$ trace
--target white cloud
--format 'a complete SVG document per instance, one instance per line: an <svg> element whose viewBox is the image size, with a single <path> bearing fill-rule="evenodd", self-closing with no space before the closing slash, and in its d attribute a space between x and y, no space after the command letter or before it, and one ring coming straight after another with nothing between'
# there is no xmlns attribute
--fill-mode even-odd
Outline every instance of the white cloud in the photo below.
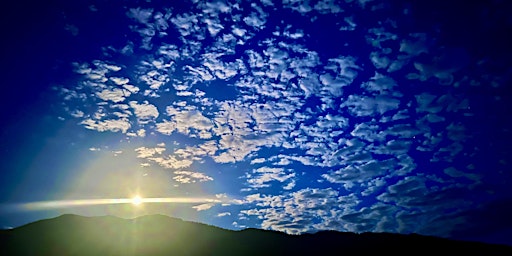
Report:
<svg viewBox="0 0 512 256"><path fill-rule="evenodd" d="M375 73L375 75L367 82L362 84L362 87L371 92L377 92L381 94L387 91L389 94L397 85L397 83L391 77L385 76L379 73Z"/></svg>
<svg viewBox="0 0 512 256"><path fill-rule="evenodd" d="M146 135L146 130L144 129L141 129L137 130L137 135L140 137L145 137Z"/></svg>
<svg viewBox="0 0 512 256"><path fill-rule="evenodd" d="M146 159L153 161L157 163L164 168L171 169L181 169L190 167L192 165L193 161L189 159L182 159L172 155L168 155L170 156L162 157L150 157ZM185 179L188 177L184 176L180 176L181 179L182 177Z"/></svg>
<svg viewBox="0 0 512 256"><path fill-rule="evenodd" d="M219 213L218 212L217 217L222 217L229 216L232 214L229 212L221 212L223 213Z"/></svg>
<svg viewBox="0 0 512 256"><path fill-rule="evenodd" d="M155 155L160 155L166 150L165 147L157 147L153 148L140 147L135 149L135 151L138 153L137 157L140 158L147 158L152 157Z"/></svg>
<svg viewBox="0 0 512 256"><path fill-rule="evenodd" d="M350 134L355 137L372 142L377 141L381 141L385 140L387 134L381 131L380 130L380 126L376 124L370 123L371 124L365 123L361 123L355 125L354 129Z"/></svg>
<svg viewBox="0 0 512 256"><path fill-rule="evenodd" d="M132 8L130 8L126 14L129 17L134 19L143 24L148 24L154 10L152 9Z"/></svg>
<svg viewBox="0 0 512 256"><path fill-rule="evenodd" d="M214 206L216 205L212 203L208 203L199 205L191 207L195 209L198 211L202 211L207 210L213 207Z"/></svg>
<svg viewBox="0 0 512 256"><path fill-rule="evenodd" d="M124 85L128 83L129 81L129 79L128 78L116 77L110 77L109 79L117 85Z"/></svg>
<svg viewBox="0 0 512 256"><path fill-rule="evenodd" d="M167 121L169 120L163 120L165 121L156 124L156 130L161 133L167 135L169 135L173 133L177 128L177 126L175 122Z"/></svg>
<svg viewBox="0 0 512 256"><path fill-rule="evenodd" d="M283 0L283 6L286 6L284 7L289 8L302 14L305 14L311 11L312 11L313 8L309 5L309 1L291 0Z"/></svg>
<svg viewBox="0 0 512 256"><path fill-rule="evenodd" d="M258 158L251 160L251 162L249 163L254 164L258 164L263 163L267 161L265 158Z"/></svg>
<svg viewBox="0 0 512 256"><path fill-rule="evenodd" d="M253 27L257 29L263 29L266 22L266 17L262 15L257 14L256 12L252 12L250 16L247 16L243 18L244 22L249 26Z"/></svg>
<svg viewBox="0 0 512 256"><path fill-rule="evenodd" d="M138 123L145 124L151 121L154 121L159 115L158 109L153 105L145 101L141 104L140 104L135 101L130 101L130 105L134 110L134 112L138 119Z"/></svg>
<svg viewBox="0 0 512 256"><path fill-rule="evenodd" d="M106 89L100 92L97 92L96 95L103 100L108 101L112 101L116 103L121 102L125 100L125 98L130 96L130 91L116 88L114 88L110 90Z"/></svg>
<svg viewBox="0 0 512 256"><path fill-rule="evenodd" d="M387 96L383 96L379 95L375 97L371 97L363 96L353 94L349 95L345 102L340 105L343 107L347 107L350 113L356 116L373 116L378 113L382 115L389 111L394 110L398 108L400 104L400 100L396 98Z"/></svg>
<svg viewBox="0 0 512 256"><path fill-rule="evenodd" d="M130 122L126 119L116 119L100 121L91 119L87 119L83 121L80 124L84 125L85 128L98 131L101 132L107 131L118 132L126 133L131 126Z"/></svg>
<svg viewBox="0 0 512 256"><path fill-rule="evenodd" d="M178 182L183 183L191 183L202 182L211 181L214 179L213 178L203 173L198 172L186 171L174 171L175 176L172 178Z"/></svg>
<svg viewBox="0 0 512 256"><path fill-rule="evenodd" d="M223 29L224 29L224 26L221 24L219 19L206 18L202 21L207 24L207 29L211 36L214 37Z"/></svg>
<svg viewBox="0 0 512 256"><path fill-rule="evenodd" d="M149 85L149 88L153 90L158 90L161 86L170 81L170 79L168 75L164 72L163 72L156 70L149 70L147 73L139 76L139 79Z"/></svg>
<svg viewBox="0 0 512 256"><path fill-rule="evenodd" d="M232 33L239 37L244 37L244 36L247 32L248 31L242 28L236 27L238 26L233 25L232 29Z"/></svg>
<svg viewBox="0 0 512 256"><path fill-rule="evenodd" d="M124 88L130 92L134 94L138 92L139 92L140 89L138 87L128 84L123 84L123 88Z"/></svg>
<svg viewBox="0 0 512 256"><path fill-rule="evenodd" d="M307 188L295 192L279 196L255 194L250 195L245 198L245 202L249 204L254 204L259 207L241 211L242 216L254 216L262 220L261 227L265 229L277 230L291 234L297 234L310 231L316 231L314 224L324 223L333 219L337 216L335 210L339 204L343 204L348 207L350 206L349 201L342 201L343 197L339 197L338 192L330 188L325 189Z"/></svg>
<svg viewBox="0 0 512 256"><path fill-rule="evenodd" d="M167 106L166 111L168 116L171 117L171 121L163 121L165 122L157 125L159 131L165 134L169 134L176 130L181 133L194 137L211 138L210 131L214 126L212 120L206 117L198 110L194 107L181 107L177 108L172 106Z"/></svg>
<svg viewBox="0 0 512 256"><path fill-rule="evenodd" d="M70 113L70 115L76 118L79 118L84 116L84 112L79 110L74 110L74 111Z"/></svg>
<svg viewBox="0 0 512 256"><path fill-rule="evenodd" d="M191 74L196 75L195 77L199 78L203 81L209 81L214 80L215 77L207 70L206 69L202 67L198 67L186 66L187 72L188 70Z"/></svg>
<svg viewBox="0 0 512 256"><path fill-rule="evenodd" d="M247 175L248 179L247 181L251 187L256 188L269 187L272 181L277 181L282 183L296 176L294 172L287 171L283 168L262 167L255 170L253 170L252 174ZM289 186L293 187L292 185Z"/></svg>
<svg viewBox="0 0 512 256"><path fill-rule="evenodd" d="M171 22L177 27L182 36L187 36L200 30L200 29L196 15L192 14L179 14L172 18L171 17Z"/></svg>

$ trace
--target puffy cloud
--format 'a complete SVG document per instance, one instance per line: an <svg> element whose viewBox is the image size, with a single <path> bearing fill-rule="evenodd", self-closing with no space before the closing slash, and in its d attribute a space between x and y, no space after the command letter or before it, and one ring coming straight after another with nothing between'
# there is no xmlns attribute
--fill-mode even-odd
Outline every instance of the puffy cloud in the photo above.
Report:
<svg viewBox="0 0 512 256"><path fill-rule="evenodd" d="M285 232L291 234L296 234L306 232L316 231L314 224L323 223L335 217L336 212L332 210L341 203L345 203L342 198L338 196L338 192L330 188L324 189L317 189L307 188L286 195L276 196L256 194L248 195L245 199L246 203L250 204L254 204L259 207L246 210L242 210L241 214L248 216L255 216L262 220L261 227L265 229L270 229Z"/></svg>
<svg viewBox="0 0 512 256"><path fill-rule="evenodd" d="M163 147L148 148L144 147L140 147L135 149L135 153L136 151L138 155L136 156L139 158L149 158L154 156L155 155L161 155L166 149Z"/></svg>
<svg viewBox="0 0 512 256"><path fill-rule="evenodd" d="M129 82L129 78L113 77L108 78L117 85L124 85L128 83Z"/></svg>
<svg viewBox="0 0 512 256"><path fill-rule="evenodd" d="M396 98L387 96L381 96L371 97L356 95L349 95L347 99L340 105L343 107L347 107L350 113L356 116L373 116L376 114L382 115L392 110L398 109L400 104L400 100Z"/></svg>
<svg viewBox="0 0 512 256"><path fill-rule="evenodd" d="M100 92L96 93L97 96L103 100L107 101L111 101L116 103L121 102L125 100L125 98L130 96L130 91L116 88L112 88L114 89L106 89Z"/></svg>
<svg viewBox="0 0 512 256"><path fill-rule="evenodd" d="M150 8L146 9L140 8L130 8L127 13L127 16L136 20L141 23L146 24L150 21L149 20L151 17L154 10Z"/></svg>
<svg viewBox="0 0 512 256"><path fill-rule="evenodd" d="M195 209L198 211L202 211L207 210L213 207L214 206L216 205L212 203L208 203L199 205L191 207Z"/></svg>
<svg viewBox="0 0 512 256"><path fill-rule="evenodd" d="M156 126L156 130L161 133L167 135L169 135L173 133L177 128L176 126L177 126L175 122L172 122L167 120L163 120L163 122L157 123Z"/></svg>
<svg viewBox="0 0 512 256"><path fill-rule="evenodd" d="M200 29L196 15L188 13L189 14L185 13L186 14L179 14L172 18L171 17L171 22L177 27L182 36L187 36L200 30Z"/></svg>
<svg viewBox="0 0 512 256"><path fill-rule="evenodd" d="M205 139L208 139L212 137L211 130L214 126L212 120L206 117L198 110L194 107L180 107L168 106L166 109L167 115L172 119L168 121L166 120L160 123L157 123L157 130L162 133L168 135L175 131L184 134L188 135L192 137L197 137Z"/></svg>
<svg viewBox="0 0 512 256"><path fill-rule="evenodd" d="M356 183L363 183L367 182L375 177L381 176L387 174L391 168L393 168L396 164L395 160L391 159L383 160L384 161L371 160L368 162L362 163L358 165L351 165L343 167L335 171L332 171L322 175L323 178L332 183L342 183L348 188L352 187Z"/></svg>
<svg viewBox="0 0 512 256"><path fill-rule="evenodd" d="M145 101L141 104L140 104L135 101L130 101L130 105L134 110L134 112L138 119L138 123L145 124L156 119L159 115L158 109L153 105Z"/></svg>
<svg viewBox="0 0 512 256"><path fill-rule="evenodd" d="M255 12L252 12L251 15L247 16L243 18L244 22L249 26L259 29L263 29L266 22L266 19L265 15L261 15Z"/></svg>
<svg viewBox="0 0 512 256"><path fill-rule="evenodd" d="M471 135L466 121L460 116L471 113L469 100L453 88L443 95L433 86L420 87L425 79L435 78L441 84L452 84L462 64L450 58L464 60L464 53L432 46L434 41L425 34L412 34L403 38L397 34L395 19L368 26L367 34L358 42L372 46L368 55L357 58L339 53L355 42L348 41L332 54L322 49L317 52L304 43L315 31L278 22L262 37L257 32L267 25L267 15L283 7L292 9L291 16L316 15L304 20L315 25L321 23L318 14L336 14L344 11L335 0L324 0L317 2L286 0L281 7L265 0L249 5L230 5L222 1L193 3L187 14L174 8L172 16L169 11L138 8L128 9L127 16L137 24L129 27L142 37L141 47L149 51L141 56L135 47L139 43L125 42L119 50L104 49L105 53L118 53L131 60L121 65L99 60L88 63L73 63L74 71L83 78L75 87L62 88L60 92L65 101L67 113L87 129L125 133L123 140L157 139L162 135L172 143L136 148L135 152L142 166L169 168L174 186L220 180L207 168L203 173L188 170L203 167L226 169L255 167L244 173L222 172L223 179L242 179L235 187L243 192L256 191L269 194L254 194L235 202L243 209L240 215L219 212L218 217L239 217L236 226L250 218L261 221L261 227L295 234L323 229L355 231L408 231L427 230L421 225L435 220L432 214L440 210L453 211L448 205L461 206L456 197L469 189L476 190L485 179L474 170L445 166L458 157L469 157L467 141ZM348 34L358 28L358 12L342 18L334 26L336 33ZM413 70L409 78L418 79L417 96L402 88L402 81L392 72ZM181 37L174 46L152 38L165 38L170 24ZM424 53L434 54L434 61L421 59ZM211 204L193 206L198 211L209 209ZM464 78L457 86L478 81ZM431 226L448 232L438 221ZM367 199L378 202L372 205L359 203ZM272 6L265 14L259 5ZM416 161L417 150L426 161ZM429 172L433 166L445 171ZM342 8L361 8L356 5L347 5ZM429 196L428 202L419 199Z"/></svg>
<svg viewBox="0 0 512 256"><path fill-rule="evenodd" d="M251 187L256 188L269 187L272 181L277 181L282 183L294 177L295 177L295 173L287 171L283 168L261 167L262 168L255 169L252 173L247 175L248 180L247 181ZM288 185L292 187L292 185Z"/></svg>
<svg viewBox="0 0 512 256"><path fill-rule="evenodd" d="M174 175L173 179L180 183L193 183L200 182L211 181L214 179L213 178L209 176L199 172L185 171L174 171L175 177Z"/></svg>
<svg viewBox="0 0 512 256"><path fill-rule="evenodd" d="M151 157L146 159L153 161L157 163L164 168L171 169L181 169L190 167L192 165L193 161L189 159L183 159L171 155L164 157ZM186 179L189 177L182 176Z"/></svg>
<svg viewBox="0 0 512 256"><path fill-rule="evenodd" d="M390 94L393 89L393 88L397 86L397 84L395 80L390 77L382 75L383 74L376 73L370 80L370 81L363 84L362 83L362 87L369 91L374 92L382 93L386 91Z"/></svg>
<svg viewBox="0 0 512 256"><path fill-rule="evenodd" d="M218 217L222 217L229 216L232 214L229 212L220 212L222 213L218 213L217 216Z"/></svg>
<svg viewBox="0 0 512 256"><path fill-rule="evenodd" d="M131 126L130 122L126 119L116 119L106 120L100 121L91 119L87 119L83 121L80 124L84 125L85 128L98 131L101 132L107 131L118 132L126 133Z"/></svg>

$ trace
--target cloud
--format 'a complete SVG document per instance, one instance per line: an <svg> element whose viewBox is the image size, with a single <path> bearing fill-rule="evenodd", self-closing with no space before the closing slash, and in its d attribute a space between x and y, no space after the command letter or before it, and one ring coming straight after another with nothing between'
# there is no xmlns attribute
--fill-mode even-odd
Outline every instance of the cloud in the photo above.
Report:
<svg viewBox="0 0 512 256"><path fill-rule="evenodd" d="M221 212L223 213L219 213L218 212L217 217L222 217L229 216L232 214L229 212Z"/></svg>
<svg viewBox="0 0 512 256"><path fill-rule="evenodd" d="M138 129L140 130L137 130L137 135L140 137L145 137L146 135L146 130L142 129Z"/></svg>
<svg viewBox="0 0 512 256"><path fill-rule="evenodd" d="M70 115L76 118L79 118L84 116L84 112L79 110L74 110L74 111L70 113Z"/></svg>
<svg viewBox="0 0 512 256"><path fill-rule="evenodd" d="M202 211L207 210L213 207L214 206L216 205L212 203L208 203L199 205L191 207L195 209L198 211Z"/></svg>
<svg viewBox="0 0 512 256"><path fill-rule="evenodd" d="M209 176L199 172L185 171L174 171L175 176L172 178L176 181L180 183L191 183L202 182L211 181L214 179L213 178Z"/></svg>
<svg viewBox="0 0 512 256"><path fill-rule="evenodd" d="M130 8L127 13L127 16L136 20L140 23L144 24L148 24L154 10L150 8L146 9L140 8Z"/></svg>
<svg viewBox="0 0 512 256"><path fill-rule="evenodd" d="M400 48L399 50L400 52L404 52L410 55L415 56L419 55L422 53L428 53L429 51L429 47L427 41L427 35L424 33L416 33L410 35L410 39L403 39L400 44Z"/></svg>
<svg viewBox="0 0 512 256"><path fill-rule="evenodd" d="M145 101L141 104L140 104L135 101L130 101L130 105L133 109L135 114L137 117L139 123L142 124L146 124L155 119L159 116L159 114L158 110L155 105L150 104L146 101Z"/></svg>
<svg viewBox="0 0 512 256"><path fill-rule="evenodd" d="M449 167L443 170L443 172L449 176L456 178L461 177L462 177L475 181L480 181L480 175L473 173L467 173L459 170L453 167Z"/></svg>
<svg viewBox="0 0 512 256"><path fill-rule="evenodd" d="M118 132L126 133L131 126L130 122L126 119L115 119L99 121L99 120L86 119L79 124L83 124L85 128L98 131L101 132L107 131Z"/></svg>
<svg viewBox="0 0 512 256"><path fill-rule="evenodd" d="M392 167L396 164L395 160L391 159L383 160L384 161L370 160L369 162L365 162L358 165L354 164L343 167L335 171L331 171L325 174L321 174L323 178L332 183L342 183L348 188L352 187L356 183L364 183L376 177L381 176L387 174Z"/></svg>
<svg viewBox="0 0 512 256"><path fill-rule="evenodd" d="M177 126L175 122L172 122L167 120L163 120L162 122L156 124L156 130L161 133L166 135L170 135L177 129L176 125Z"/></svg>
<svg viewBox="0 0 512 256"><path fill-rule="evenodd" d="M309 1L284 0L281 6L265 0L248 5L230 4L222 1L192 3L191 8L166 10L143 8L124 9L132 24L129 28L141 37L141 41L126 41L105 51L113 61L116 53L126 60L123 65L101 60L73 64L74 72L82 79L74 86L60 89L68 115L87 129L125 133L122 141L138 145L135 152L141 167L168 168L172 185L185 187L210 184L221 180L211 171L220 168L224 180L239 179L234 189L248 196L235 202L242 209L239 215L234 212L218 213L217 217L236 218L237 226L253 226L255 222L262 227L294 234L325 229L359 232L370 231L404 231L446 232L466 219L462 217L447 226L437 212L450 213L455 217L465 206L456 196L469 191L479 196L478 188L486 178L475 171L449 162L474 156L468 153L471 131L462 115L471 113L472 102L457 89L440 91L423 82L427 80L452 85L464 59L465 53L434 46L435 40L425 33L412 34L396 33L400 21L391 19L375 24L360 25L358 11L345 17L339 13L364 6L377 9L376 4L357 1L342 6L335 0ZM335 33L346 34L347 41L333 52L311 47L310 37L316 33L310 27L321 27L324 15L340 17L339 24L332 24ZM270 28L269 17L284 8L294 17L312 25L307 27L273 21ZM399 72L411 73L406 77L416 79L418 93L403 91ZM346 51L356 43L371 46L366 56L350 56ZM166 43L167 33L178 35L178 42ZM141 140L168 143L140 147ZM363 37L351 38L361 27L367 28ZM198 211L209 209L213 204L193 206ZM477 82L465 77L457 86ZM429 60L420 56L428 53L436 58ZM249 167L241 173L229 171ZM264 13L260 6L269 7Z"/></svg>
<svg viewBox="0 0 512 256"><path fill-rule="evenodd" d="M160 155L166 150L165 147L157 147L153 148L140 147L135 149L135 150L138 154L137 157L140 158L148 158L152 157L156 155Z"/></svg>
<svg viewBox="0 0 512 256"><path fill-rule="evenodd" d="M247 175L248 180L247 181L250 185L250 186L254 188L258 188L269 187L272 181L277 181L282 183L294 177L295 177L295 173L287 171L283 168L262 167L257 169L253 170L252 174ZM290 186L294 187L291 184Z"/></svg>
<svg viewBox="0 0 512 256"><path fill-rule="evenodd" d="M191 106L185 107L180 107L168 106L166 109L167 115L172 119L169 121L165 120L161 123L157 123L157 131L167 135L171 134L175 131L193 137L197 137L205 139L208 139L212 137L211 129L214 127L212 120L206 117L199 111L195 107Z"/></svg>
<svg viewBox="0 0 512 256"><path fill-rule="evenodd" d="M200 27L198 23L198 19L195 14L186 13L184 14L179 14L172 18L171 17L171 22L176 26L183 37L185 37L194 33L195 33L200 30Z"/></svg>
<svg viewBox="0 0 512 256"><path fill-rule="evenodd" d="M106 89L100 92L96 93L97 96L103 100L107 101L111 101L116 103L124 101L126 97L129 97L131 93L130 91L116 88L112 89Z"/></svg>
<svg viewBox="0 0 512 256"><path fill-rule="evenodd" d="M289 194L278 196L256 194L248 195L245 200L249 204L254 204L259 207L240 211L241 214L247 216L254 216L262 220L261 225L262 228L280 231L292 234L297 234L307 232L316 231L313 225L319 222L322 223L333 218L336 213L331 210L341 203L347 203L339 200L338 192L330 188L324 189L315 189L307 188Z"/></svg>
<svg viewBox="0 0 512 256"><path fill-rule="evenodd" d="M283 3L283 5L287 8L289 8L302 14L305 14L311 11L312 11L313 8L309 5L309 1L305 1L289 0L284 0Z"/></svg>
<svg viewBox="0 0 512 256"><path fill-rule="evenodd" d="M162 156L156 157L154 157L146 158L159 164L161 167L169 169L181 169L190 167L192 165L193 161L189 159L185 159L171 155L163 157ZM188 177L184 176L182 176L186 179Z"/></svg>
<svg viewBox="0 0 512 256"><path fill-rule="evenodd" d="M377 114L382 115L389 111L398 109L400 104L400 100L396 98L387 96L382 96L370 97L352 94L348 96L347 100L340 105L343 107L347 107L349 111L352 115L360 117L367 116L373 116Z"/></svg>
<svg viewBox="0 0 512 256"><path fill-rule="evenodd" d="M371 79L370 77L370 81L362 84L362 87L371 92L377 92L381 94L385 92L391 93L392 91L397 85L396 81L392 78L387 76L385 76L379 73L375 73L375 74Z"/></svg>
<svg viewBox="0 0 512 256"><path fill-rule="evenodd" d="M124 85L128 83L129 82L129 78L113 77L108 78L117 85Z"/></svg>
<svg viewBox="0 0 512 256"><path fill-rule="evenodd" d="M243 20L247 25L253 27L257 29L263 29L266 22L266 18L265 15L262 15L255 12L253 12L248 16L244 17Z"/></svg>

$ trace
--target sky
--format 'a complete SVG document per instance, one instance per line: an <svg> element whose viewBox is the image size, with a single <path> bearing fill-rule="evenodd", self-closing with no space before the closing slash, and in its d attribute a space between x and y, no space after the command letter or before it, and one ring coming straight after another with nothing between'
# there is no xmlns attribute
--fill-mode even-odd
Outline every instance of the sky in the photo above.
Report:
<svg viewBox="0 0 512 256"><path fill-rule="evenodd" d="M371 0L273 1L56 1L17 1L2 17L1 71L0 192L0 227L9 228L67 213L95 216L108 215L130 218L147 214L163 214L234 230L256 228L299 234L320 231L415 233L426 235L512 245L512 146L511 39L506 37L512 33L511 4L507 1L389 1ZM137 204L130 203L138 195Z"/></svg>

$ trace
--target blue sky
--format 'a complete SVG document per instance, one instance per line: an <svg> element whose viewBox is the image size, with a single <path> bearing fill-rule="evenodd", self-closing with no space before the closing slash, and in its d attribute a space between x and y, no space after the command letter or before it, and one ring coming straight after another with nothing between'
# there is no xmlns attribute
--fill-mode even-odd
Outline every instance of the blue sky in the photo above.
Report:
<svg viewBox="0 0 512 256"><path fill-rule="evenodd" d="M511 233L510 146L510 54L505 36L512 23L506 12L508 4L500 2L464 4L458 2L429 4L403 1L264 1L254 2L194 1L171 4L158 1L110 3L94 2L38 4L20 20L21 6L2 19L12 36L6 40L3 74L2 116L5 121L1 137L1 226L12 227L65 213L129 217L159 213L233 229L255 227L297 234L322 230L411 233L512 244L506 237ZM134 196L160 199L140 205L97 203L104 199L128 199ZM88 206L71 205L85 199Z"/></svg>

